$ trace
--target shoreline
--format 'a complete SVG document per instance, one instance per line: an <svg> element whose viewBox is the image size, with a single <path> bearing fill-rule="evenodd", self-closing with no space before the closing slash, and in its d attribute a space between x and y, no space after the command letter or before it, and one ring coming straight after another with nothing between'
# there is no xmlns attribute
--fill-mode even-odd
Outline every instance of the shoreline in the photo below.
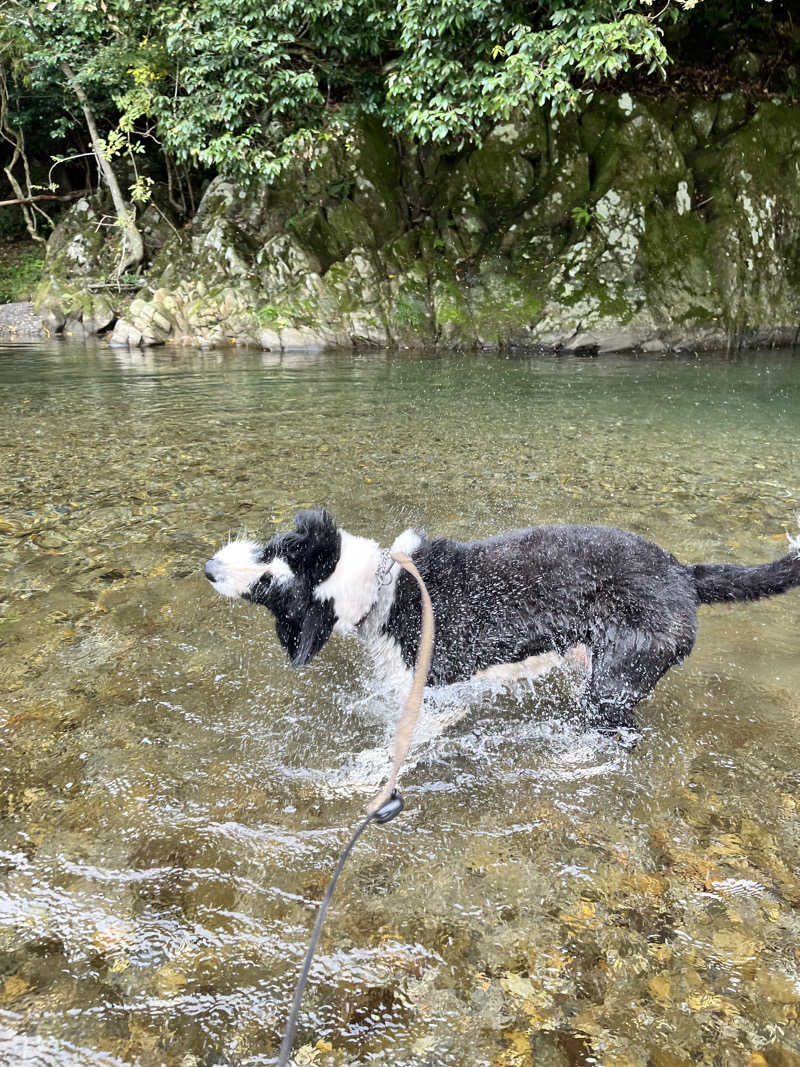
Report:
<svg viewBox="0 0 800 1067"><path fill-rule="evenodd" d="M350 350L354 352L431 351L538 355L557 354L595 356L615 353L647 355L695 353L704 354L772 349L794 349L800 347L800 326L773 326L739 331L737 335L727 335L721 330L669 331L645 334L623 328L580 330L562 340L554 339L552 343L476 343L471 345L446 343L384 344L354 340L334 343L315 331L298 329L270 332L263 342L234 340L212 344L197 338L167 339L153 343L131 344L114 340L113 324L103 333L90 335L83 331L77 336L63 330L48 330L43 315L37 313L30 302L0 303L0 343L21 345L39 341L57 341L64 344L79 344L91 341L117 349L145 349L184 350L194 348L205 351L233 351L240 349L279 352L314 352Z"/></svg>

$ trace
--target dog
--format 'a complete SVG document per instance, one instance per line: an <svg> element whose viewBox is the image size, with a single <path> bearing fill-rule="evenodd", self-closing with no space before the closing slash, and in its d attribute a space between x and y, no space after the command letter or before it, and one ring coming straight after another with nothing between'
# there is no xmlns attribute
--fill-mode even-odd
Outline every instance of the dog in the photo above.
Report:
<svg viewBox="0 0 800 1067"><path fill-rule="evenodd" d="M605 728L636 727L631 711L652 692L662 676L691 653L697 634L698 605L753 600L800 586L800 539L789 539L793 550L772 563L750 566L709 563L683 565L670 553L638 535L612 527L572 525L537 526L474 542L427 538L413 528L403 532L388 551L373 540L340 529L326 510L309 510L294 517L294 529L263 544L246 539L230 542L205 564L205 575L219 593L268 607L275 617L277 637L296 668L309 663L334 633L361 639L381 675L410 681L421 630L421 599L415 581L392 561L390 551L404 551L413 559L430 593L434 609L436 632L428 685L445 685L478 677L503 678L540 673L560 662L579 666L586 675L580 702L589 718Z"/></svg>

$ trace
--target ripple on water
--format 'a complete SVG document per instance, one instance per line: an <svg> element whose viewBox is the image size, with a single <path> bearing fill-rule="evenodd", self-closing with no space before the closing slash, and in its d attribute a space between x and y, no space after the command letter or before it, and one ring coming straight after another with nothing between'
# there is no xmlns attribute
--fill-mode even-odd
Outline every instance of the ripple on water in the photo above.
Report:
<svg viewBox="0 0 800 1067"><path fill-rule="evenodd" d="M761 353L734 359L518 359L337 354L279 360L253 353L126 353L52 347L0 351L3 456L0 521L0 735L0 1061L52 1064L267 1064L273 1061L318 901L366 800L381 782L397 703L369 681L355 651L333 642L308 671L290 671L264 614L210 596L199 567L231 530L270 535L303 506L326 504L346 527L389 541L407 524L466 538L538 521L606 522L637 530L688 560L761 560L779 554L800 507L796 443L800 364L790 353ZM345 870L314 967L297 1038L306 1064L495 1064L788 1064L798 1052L800 999L799 596L703 612L698 649L640 711L640 731L618 742L574 721L569 678L557 672L532 686L458 686L430 694L402 784L407 806L401 820L366 833Z"/></svg>

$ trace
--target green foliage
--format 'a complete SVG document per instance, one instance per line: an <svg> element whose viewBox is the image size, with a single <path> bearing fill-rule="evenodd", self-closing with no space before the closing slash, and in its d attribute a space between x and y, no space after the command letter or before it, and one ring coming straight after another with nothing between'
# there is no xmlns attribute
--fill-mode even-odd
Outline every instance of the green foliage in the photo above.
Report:
<svg viewBox="0 0 800 1067"><path fill-rule="evenodd" d="M536 5L493 3L489 0L441 0L433 14L424 0L406 0L399 10L401 54L386 79L386 110L393 127L410 131L423 141L475 140L491 121L546 105L564 111L576 106L591 90L591 84L634 63L647 65L651 71L662 70L667 58L657 24L635 1L612 4L599 0L570 5L554 0Z"/></svg>
<svg viewBox="0 0 800 1067"><path fill-rule="evenodd" d="M426 322L426 310L421 301L408 296L398 296L393 302L391 314L393 323L399 326L407 326L418 332L423 332Z"/></svg>
<svg viewBox="0 0 800 1067"><path fill-rule="evenodd" d="M357 114L376 114L394 133L426 143L478 141L492 120L548 104L562 110L575 106L597 80L635 63L660 71L667 60L656 15L636 0L543 0L535 5L517 0L265 0L158 0L146 5L134 0L57 0L31 5L25 0L4 0L0 12L0 51L23 62L23 76L38 93L66 97L64 65L72 69L97 111L118 128L107 140L109 152L130 152L136 142L155 138L172 160L240 175L273 175L291 161L307 157L316 139Z"/></svg>
<svg viewBox="0 0 800 1067"><path fill-rule="evenodd" d="M0 247L0 303L29 301L41 278L44 266L44 246L28 241L21 242Z"/></svg>
<svg viewBox="0 0 800 1067"><path fill-rule="evenodd" d="M191 0L100 0L53 0L32 4L27 0L0 0L0 57L29 88L28 97L63 101L62 115L49 118L52 132L60 136L74 123L75 108L66 84L65 65L73 71L104 127L109 155L132 157L143 144L183 166L238 175L274 176L288 165L311 159L316 142L347 126L354 116L375 115L395 134L423 145L479 143L492 122L547 106L562 112L581 104L597 82L636 67L655 76L663 75L669 60L663 38L664 28L692 24L718 32L721 13L738 25L763 24L786 7L787 0L755 5L749 0L665 0L403 0ZM146 183L135 180L135 198L146 195Z"/></svg>
<svg viewBox="0 0 800 1067"><path fill-rule="evenodd" d="M278 329L285 327L290 324L291 318L288 313L272 305L264 305L256 311L255 316L258 323L265 328Z"/></svg>
<svg viewBox="0 0 800 1067"><path fill-rule="evenodd" d="M596 220L597 216L588 204L584 204L573 207L570 214L575 224L582 229L587 230Z"/></svg>

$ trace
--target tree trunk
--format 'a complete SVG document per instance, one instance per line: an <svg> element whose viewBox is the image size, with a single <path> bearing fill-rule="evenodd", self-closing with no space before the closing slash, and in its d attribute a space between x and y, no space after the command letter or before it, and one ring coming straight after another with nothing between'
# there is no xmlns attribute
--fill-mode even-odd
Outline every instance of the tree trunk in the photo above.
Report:
<svg viewBox="0 0 800 1067"><path fill-rule="evenodd" d="M67 63L62 63L61 66L70 87L78 99L84 114L93 151L104 179L110 191L116 214L123 236L123 256L116 272L118 278L130 267L138 267L144 257L144 251L142 238L135 224L133 213L122 195L118 181L109 161L103 152L91 105L81 84Z"/></svg>
<svg viewBox="0 0 800 1067"><path fill-rule="evenodd" d="M57 194L42 194L26 196L12 176L8 175L10 183L19 194L17 198L0 201L0 207L13 206L23 206L41 201L59 201L64 202L84 196L92 195L93 190L89 188L61 195ZM31 234L36 240L44 240L39 235Z"/></svg>

